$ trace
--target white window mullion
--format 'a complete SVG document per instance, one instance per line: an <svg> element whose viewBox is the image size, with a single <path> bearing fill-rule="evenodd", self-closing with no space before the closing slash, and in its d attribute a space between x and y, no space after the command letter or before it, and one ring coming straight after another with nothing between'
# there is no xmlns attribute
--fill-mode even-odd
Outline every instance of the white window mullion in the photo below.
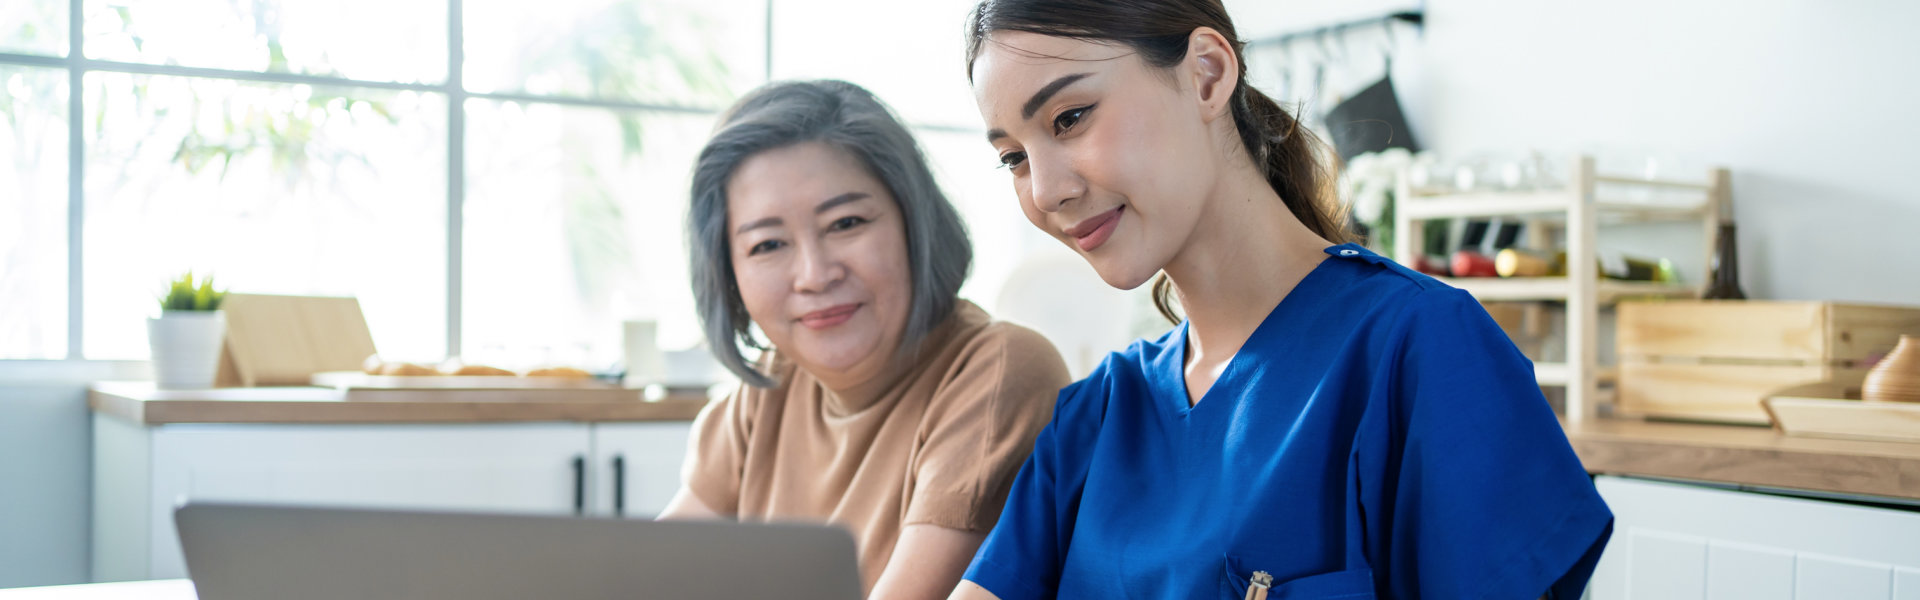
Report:
<svg viewBox="0 0 1920 600"><path fill-rule="evenodd" d="M84 175L85 153L84 124L84 53L83 0L70 0L69 46L66 60L69 77L68 119L69 173L68 203L67 344L66 358L76 360L84 358L84 299Z"/></svg>
<svg viewBox="0 0 1920 600"><path fill-rule="evenodd" d="M448 122L447 235L446 357L454 358L462 354L463 267L463 218L465 190L465 105L466 95L463 78L464 47L463 24L464 0L449 0L449 32L449 60L446 90L448 97Z"/></svg>

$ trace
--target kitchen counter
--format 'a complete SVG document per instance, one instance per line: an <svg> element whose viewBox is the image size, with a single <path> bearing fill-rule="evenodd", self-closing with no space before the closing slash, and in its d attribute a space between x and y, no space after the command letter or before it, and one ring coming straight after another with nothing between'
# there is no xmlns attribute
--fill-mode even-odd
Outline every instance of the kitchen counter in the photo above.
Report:
<svg viewBox="0 0 1920 600"><path fill-rule="evenodd" d="M525 400L527 390L393 390L345 392L334 388L302 387L221 388L205 390L157 390L151 382L100 382L91 387L88 404L94 412L143 425L186 423L430 423L691 421L709 401L703 393L669 393L664 399L648 400L640 389L606 389L563 392L558 399Z"/></svg>
<svg viewBox="0 0 1920 600"><path fill-rule="evenodd" d="M1909 503L1920 498L1920 444L1910 443L1786 436L1768 428L1640 421L1623 419L1599 419L1577 424L1562 424L1574 449L1590 473L1682 479L1766 488L1778 488L1844 495L1899 499Z"/></svg>
<svg viewBox="0 0 1920 600"><path fill-rule="evenodd" d="M353 397L337 389L316 387L226 388L207 390L157 390L148 382L103 382L93 386L88 401L94 412L142 425L185 423L435 423L691 421L708 402L704 394L682 393L649 402L638 389L568 393L568 399L525 401L509 390L450 390L394 392ZM1608 419L1563 425L1571 444L1590 473L1665 478L1920 501L1920 444L1785 436L1766 428Z"/></svg>

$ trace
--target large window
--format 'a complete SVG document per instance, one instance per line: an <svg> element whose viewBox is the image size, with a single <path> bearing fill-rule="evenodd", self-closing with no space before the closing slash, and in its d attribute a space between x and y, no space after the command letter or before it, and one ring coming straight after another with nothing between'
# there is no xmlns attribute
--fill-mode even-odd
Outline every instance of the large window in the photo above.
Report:
<svg viewBox="0 0 1920 600"><path fill-rule="evenodd" d="M512 367L549 361L601 367L618 360L621 319L659 318L664 345L697 344L681 229L691 162L722 109L765 78L845 78L873 89L910 123L976 239L976 271L963 293L990 308L999 283L1034 243L1052 243L1028 230L981 134L961 66L958 25L973 0L788 2L761 0L448 0L417 2L378 0L6 0L0 14L0 359L142 359L147 353L143 319L156 313L155 297L165 279L191 269L239 292L357 296L383 354L428 362L450 355Z"/></svg>
<svg viewBox="0 0 1920 600"><path fill-rule="evenodd" d="M767 0L448 0L437 2L258 0L8 0L0 10L0 358L145 359L144 319L157 311L156 295L166 278L193 269L239 292L358 296L382 353L420 361L460 353L483 360L600 363L617 358L619 318L691 315L679 229L690 162L720 109L766 77Z"/></svg>
<svg viewBox="0 0 1920 600"><path fill-rule="evenodd" d="M68 213L68 77L65 71L51 68L0 64L0 275L0 357L59 357L67 354Z"/></svg>

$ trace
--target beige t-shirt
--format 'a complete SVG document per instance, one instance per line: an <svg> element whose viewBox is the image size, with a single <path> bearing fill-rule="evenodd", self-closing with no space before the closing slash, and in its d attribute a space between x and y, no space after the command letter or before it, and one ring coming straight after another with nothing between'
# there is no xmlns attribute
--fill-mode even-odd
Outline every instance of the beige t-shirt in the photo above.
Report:
<svg viewBox="0 0 1920 600"><path fill-rule="evenodd" d="M923 523L970 532L987 532L996 523L1015 475L1030 453L1035 438L1049 420L1058 390L1070 382L1064 363L1050 343L1030 329L993 320L979 307L962 300L948 319L925 338L916 361L859 390L832 391L774 351L760 366L779 386L768 390L744 385L728 397L709 405L695 421L683 478L690 491L709 508L742 521L823 521L847 527L856 538L863 581L869 591L887 565L903 526Z"/></svg>

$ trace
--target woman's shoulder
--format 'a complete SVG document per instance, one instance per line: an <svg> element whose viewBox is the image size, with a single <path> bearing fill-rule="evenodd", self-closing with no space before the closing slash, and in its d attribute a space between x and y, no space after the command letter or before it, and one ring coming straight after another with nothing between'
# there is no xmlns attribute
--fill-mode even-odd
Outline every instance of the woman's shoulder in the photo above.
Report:
<svg viewBox="0 0 1920 600"><path fill-rule="evenodd" d="M1404 334L1411 330L1433 325L1461 325L1450 320L1479 313L1483 317L1485 311L1471 294L1426 274L1419 272L1352 243L1328 248L1329 260L1340 261L1338 267L1351 270L1356 275L1346 280L1351 283L1327 291L1326 306L1341 307L1334 314L1346 315L1356 328Z"/></svg>
<svg viewBox="0 0 1920 600"><path fill-rule="evenodd" d="M1110 352L1083 377L1073 381L1060 391L1054 409L1055 428L1068 428L1095 431L1104 424L1109 410L1118 402L1125 406L1136 406L1141 403L1129 401L1143 394L1151 394L1150 375L1158 361L1169 359L1168 352L1175 351L1172 344L1184 331L1184 326L1177 326L1154 338L1138 338L1122 349Z"/></svg>
<svg viewBox="0 0 1920 600"><path fill-rule="evenodd" d="M921 355L923 373L931 379L931 387L913 386L927 392L929 405L924 419L931 424L958 418L1001 424L1022 424L1006 430L1038 430L1047 420L1056 395L1071 380L1067 367L1050 342L1034 330L1009 322L992 320L983 310L963 300L948 326Z"/></svg>
<svg viewBox="0 0 1920 600"><path fill-rule="evenodd" d="M1057 390L1067 383L1069 375L1064 361L1056 348L1046 337L1034 330L1012 322L993 319L985 310L963 299L957 308L955 317L961 324L959 338L950 342L959 344L958 354L952 358L956 369L987 367L1001 370L1003 379L1047 387L1049 391Z"/></svg>
<svg viewBox="0 0 1920 600"><path fill-rule="evenodd" d="M1356 274L1347 279L1353 284L1341 286L1335 293L1338 302L1344 305L1369 305L1396 311L1417 304L1431 301L1445 294L1445 290L1460 291L1433 277L1410 268L1355 244L1343 244L1325 249L1335 268L1345 268Z"/></svg>

